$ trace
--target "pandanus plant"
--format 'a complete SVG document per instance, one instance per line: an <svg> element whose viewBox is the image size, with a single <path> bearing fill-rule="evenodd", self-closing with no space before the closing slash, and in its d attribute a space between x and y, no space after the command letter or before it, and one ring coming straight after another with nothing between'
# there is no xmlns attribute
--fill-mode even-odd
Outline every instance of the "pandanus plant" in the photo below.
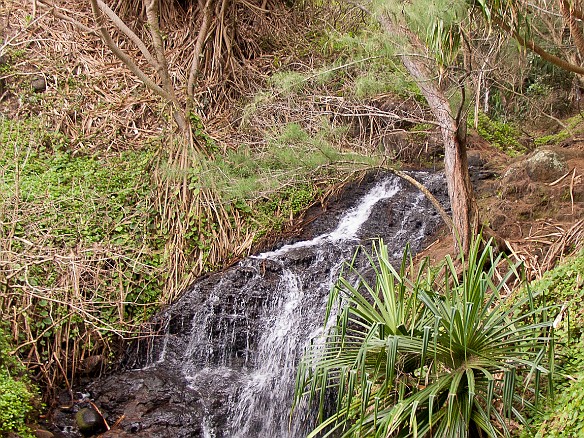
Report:
<svg viewBox="0 0 584 438"><path fill-rule="evenodd" d="M351 262L332 290L327 307L325 327L331 327L325 341L309 348L299 366L295 395L295 404L305 397L319 404L319 422L309 436L378 437L486 437L509 436L518 423L527 424L525 412L537 410L544 396L551 394L553 351L551 313L543 298L526 287L522 297L511 300L503 299L501 292L511 276L518 276L518 266L510 264L507 275L496 282L496 269L501 261L488 243L482 250L477 239L466 259L461 258L462 273L448 256L438 269L423 261L415 276L408 275L415 266L406 249L399 271L392 266L386 246L380 241L367 256L375 277L361 275ZM325 402L336 397L336 403Z"/></svg>

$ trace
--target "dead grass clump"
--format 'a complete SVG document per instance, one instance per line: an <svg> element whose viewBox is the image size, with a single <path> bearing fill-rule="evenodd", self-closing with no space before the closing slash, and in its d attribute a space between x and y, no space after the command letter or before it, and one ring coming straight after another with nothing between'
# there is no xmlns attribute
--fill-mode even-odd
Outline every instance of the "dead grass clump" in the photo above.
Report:
<svg viewBox="0 0 584 438"><path fill-rule="evenodd" d="M514 252L524 261L530 278L535 279L541 278L544 273L552 269L564 258L577 253L584 247L584 219L581 219L571 224L561 223L555 223L548 221L540 222L538 226L533 228L525 239L525 246L530 245L538 249L529 251L522 248Z"/></svg>
<svg viewBox="0 0 584 438"><path fill-rule="evenodd" d="M161 269L131 259L131 254L120 252L115 248L99 245L88 248L79 247L63 250L38 246L39 242L25 242L26 251L16 251L3 248L0 252L0 277L3 281L0 290L0 315L12 334L13 353L18 355L36 381L40 382L45 390L43 395L48 401L63 382L69 387L79 373L99 373L120 341L135 336L138 326L148 314L147 309L152 307L151 296L140 296L135 287L140 281L129 277L129 272L135 271L134 276L146 275L150 277L162 276ZM143 289L145 295L152 292L147 288Z"/></svg>
<svg viewBox="0 0 584 438"><path fill-rule="evenodd" d="M259 143L266 139L266 126L272 129L298 124L312 137L325 136L337 149L354 151L365 155L376 154L384 155L390 160L397 160L405 162L415 162L434 153L438 153L439 147L434 135L433 125L428 123L426 111L414 98L403 100L394 95L382 95L366 102L354 99L327 94L327 90L319 90L321 94L310 88L305 94L301 92L293 96L278 96L278 94L265 94L250 103L243 111L241 126L248 137Z"/></svg>

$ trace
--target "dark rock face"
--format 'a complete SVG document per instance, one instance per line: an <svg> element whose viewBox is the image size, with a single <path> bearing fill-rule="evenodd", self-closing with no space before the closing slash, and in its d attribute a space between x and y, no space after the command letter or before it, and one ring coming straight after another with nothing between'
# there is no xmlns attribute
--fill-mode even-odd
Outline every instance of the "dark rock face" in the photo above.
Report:
<svg viewBox="0 0 584 438"><path fill-rule="evenodd" d="M440 225L440 218L426 199L408 184L392 178L381 188L373 181L357 189L357 194L346 203L358 207L348 211L333 208L315 220L300 242L244 260L226 271L210 275L198 281L176 302L152 320L151 328L157 334L133 345L126 363L126 370L95 381L85 388L110 425L117 425L103 437L131 437L297 438L305 436L313 421L311 408L299 408L289 425L289 414L294 386L295 368L307 343L320 335L324 308L330 288L338 276L344 260L350 260L359 243L370 249L370 239L381 237L390 244L396 261L401 259L402 249L409 241L414 252L421 249L424 239ZM437 197L446 202L446 187L443 178L425 174L417 174ZM56 424L62 430L67 427L65 415ZM74 431L67 436L77 436Z"/></svg>

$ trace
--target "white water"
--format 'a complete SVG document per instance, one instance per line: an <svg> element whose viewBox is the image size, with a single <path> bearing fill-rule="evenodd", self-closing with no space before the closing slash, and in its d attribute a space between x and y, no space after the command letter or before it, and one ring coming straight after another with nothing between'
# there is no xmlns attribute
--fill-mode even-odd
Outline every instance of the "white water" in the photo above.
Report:
<svg viewBox="0 0 584 438"><path fill-rule="evenodd" d="M361 201L358 205L347 212L335 229L331 232L320 235L310 240L298 242L293 244L285 245L277 250L263 253L254 257L262 259L278 257L292 250L300 248L312 247L320 245L324 242L336 242L355 239L358 231L361 226L369 217L373 208L379 201L393 197L399 192L400 186L400 180L396 178L392 178L378 183Z"/></svg>
<svg viewBox="0 0 584 438"><path fill-rule="evenodd" d="M300 354L315 337L322 334L321 323L328 293L337 278L346 257L351 255L358 231L367 220L376 204L382 200L392 198L399 192L402 182L396 178L390 178L375 185L361 200L358 205L345 213L334 230L312 239L285 246L275 251L262 253L254 258L281 261L286 254L304 248L310 248L316 253L314 264L327 263L325 253L337 252L339 257L334 260L327 278L321 278L319 283L303 284L302 273L295 273L285 268L276 292L277 298L270 310L256 356L259 366L251 374L242 387L238 402L234 405L230 433L233 438L270 437L292 438L305 436L310 424L308 407L298 408L293 421L289 422L288 414L292 398L297 364Z"/></svg>

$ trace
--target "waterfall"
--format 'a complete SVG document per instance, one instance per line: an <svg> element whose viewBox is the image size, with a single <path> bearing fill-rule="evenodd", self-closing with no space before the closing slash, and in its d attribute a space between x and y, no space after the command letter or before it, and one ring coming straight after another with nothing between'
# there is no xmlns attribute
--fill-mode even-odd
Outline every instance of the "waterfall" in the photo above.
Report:
<svg viewBox="0 0 584 438"><path fill-rule="evenodd" d="M224 272L212 275L197 282L184 295L157 318L162 333L150 345L148 360L145 366L127 375L140 378L144 387L152 384L148 379L154 377L189 402L179 414L172 399L164 398L164 411L153 415L151 423L164 419L167 432L161 432L141 417L136 422L149 433L142 436L199 436L205 438L303 438L313 425L311 409L299 409L291 419L290 410L293 397L296 367L307 344L323 335L322 323L328 294L346 260L350 260L358 244L369 246L368 239L382 237L389 243L397 260L407 242L414 252L420 249L424 239L440 222L439 217L422 194L395 176L387 176L376 184L326 231L314 237L245 259ZM416 173L426 185L444 194L443 178L434 174ZM185 424L187 430L183 432L168 432L170 425Z"/></svg>
<svg viewBox="0 0 584 438"><path fill-rule="evenodd" d="M276 437L289 438L305 436L310 422L308 418L311 412L302 412L295 421L289 422L288 413L293 394L296 366L307 344L319 333L328 293L337 278L343 262L354 249L357 232L362 224L368 219L373 208L381 199L390 199L399 191L401 180L390 178L375 185L359 203L344 215L334 230L309 240L285 246L275 251L264 253L250 259L250 264L261 260L270 259L283 265L281 280L276 288L274 299L262 317L264 321L255 357L256 365L242 385L240 395L232 405L229 428L231 436L235 438L262 437ZM306 282L306 268L296 269L287 268L286 255L300 250L309 251L314 264L329 264L329 274L317 282Z"/></svg>

